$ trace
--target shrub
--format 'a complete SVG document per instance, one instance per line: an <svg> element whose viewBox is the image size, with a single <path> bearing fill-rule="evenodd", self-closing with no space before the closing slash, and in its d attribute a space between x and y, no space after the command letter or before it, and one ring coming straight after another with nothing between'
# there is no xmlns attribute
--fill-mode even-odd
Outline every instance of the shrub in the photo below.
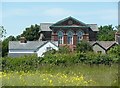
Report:
<svg viewBox="0 0 120 88"><path fill-rule="evenodd" d="M92 48L92 46L86 41L79 41L81 42L77 44L77 49L76 47L77 52L84 52L84 53L89 51L93 51Z"/></svg>

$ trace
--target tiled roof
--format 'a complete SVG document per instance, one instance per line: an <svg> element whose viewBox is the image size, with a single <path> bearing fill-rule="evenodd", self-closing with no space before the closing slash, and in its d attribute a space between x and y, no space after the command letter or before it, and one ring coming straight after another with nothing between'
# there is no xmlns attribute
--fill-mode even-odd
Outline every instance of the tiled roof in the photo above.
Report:
<svg viewBox="0 0 120 88"><path fill-rule="evenodd" d="M113 46L114 44L118 44L114 41L90 41L90 43L93 47L96 43L97 44L102 47L106 50L107 50Z"/></svg>
<svg viewBox="0 0 120 88"><path fill-rule="evenodd" d="M35 49L39 48L48 42L49 41L27 41L27 43L20 43L20 41L10 41L9 44L9 49L13 49L22 50L37 50ZM50 42L57 46L57 42L56 41L52 41Z"/></svg>

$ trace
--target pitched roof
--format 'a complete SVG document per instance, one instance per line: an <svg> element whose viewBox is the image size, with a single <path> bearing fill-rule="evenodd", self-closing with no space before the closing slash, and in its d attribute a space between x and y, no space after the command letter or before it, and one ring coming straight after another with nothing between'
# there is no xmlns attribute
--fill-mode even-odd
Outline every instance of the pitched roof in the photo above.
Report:
<svg viewBox="0 0 120 88"><path fill-rule="evenodd" d="M40 31L52 31L49 27L54 23L40 23Z"/></svg>
<svg viewBox="0 0 120 88"><path fill-rule="evenodd" d="M97 24L86 24L94 31L99 31L98 28Z"/></svg>
<svg viewBox="0 0 120 88"><path fill-rule="evenodd" d="M52 31L50 28L50 26L54 23L40 23L40 31ZM92 30L93 31L99 31L98 28L97 24L87 24ZM80 28L82 26L73 25L71 26L56 26L59 27L79 27ZM82 27L84 27L83 25ZM55 26L54 25L54 27L55 27ZM85 27L86 27L86 26L85 25Z"/></svg>
<svg viewBox="0 0 120 88"><path fill-rule="evenodd" d="M46 44L48 42L50 42L57 46L57 42L55 41L27 41L27 43L20 43L20 41L10 41L9 44L9 49L13 49L22 50L35 50Z"/></svg>
<svg viewBox="0 0 120 88"><path fill-rule="evenodd" d="M71 17L68 17L55 23L40 23L40 31L53 31L49 28L52 27L60 27L58 28L62 27L60 28L65 27L67 28L72 27L77 27L79 28L84 27L88 27L86 28L90 27L92 30L93 31L99 31L98 28L97 24L86 24L70 16ZM71 19L83 25L66 25L68 26L58 25L59 24L60 24L65 21L70 19L71 21Z"/></svg>
<svg viewBox="0 0 120 88"><path fill-rule="evenodd" d="M86 24L70 16L68 17L63 19L59 21L52 25L51 26L51 27L56 26L57 26L63 22L69 20L73 20L78 23L82 24L82 26L88 26Z"/></svg>
<svg viewBox="0 0 120 88"><path fill-rule="evenodd" d="M114 41L90 41L90 43L92 46L96 45L96 44L100 46L106 50L107 50L113 46L113 45L118 44Z"/></svg>

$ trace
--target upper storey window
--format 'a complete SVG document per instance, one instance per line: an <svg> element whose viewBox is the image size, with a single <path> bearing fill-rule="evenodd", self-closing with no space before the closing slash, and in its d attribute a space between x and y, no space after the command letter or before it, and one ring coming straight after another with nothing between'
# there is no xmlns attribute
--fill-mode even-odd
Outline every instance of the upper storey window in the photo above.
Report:
<svg viewBox="0 0 120 88"><path fill-rule="evenodd" d="M67 40L68 45L69 44L73 44L73 33L74 32L68 31Z"/></svg>
<svg viewBox="0 0 120 88"><path fill-rule="evenodd" d="M63 44L63 33L64 32L60 31L58 33L58 44Z"/></svg>
<svg viewBox="0 0 120 88"><path fill-rule="evenodd" d="M79 31L77 34L77 39L79 43L83 38L83 32Z"/></svg>

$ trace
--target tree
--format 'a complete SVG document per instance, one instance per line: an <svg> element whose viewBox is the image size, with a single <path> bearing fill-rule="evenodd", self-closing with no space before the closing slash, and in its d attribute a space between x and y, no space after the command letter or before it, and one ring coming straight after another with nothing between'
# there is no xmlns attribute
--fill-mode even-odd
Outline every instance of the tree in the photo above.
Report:
<svg viewBox="0 0 120 88"><path fill-rule="evenodd" d="M5 37L6 31L3 26L0 26L0 39L3 37Z"/></svg>
<svg viewBox="0 0 120 88"><path fill-rule="evenodd" d="M100 26L99 28L99 32L97 38L97 40L102 41L114 41L115 39L115 34L116 30L113 29L115 28L111 25L106 26L108 25L104 26Z"/></svg>
<svg viewBox="0 0 120 88"><path fill-rule="evenodd" d="M93 51L92 48L92 46L86 41L80 41L82 42L78 43L76 48L77 52L84 52Z"/></svg>
<svg viewBox="0 0 120 88"><path fill-rule="evenodd" d="M2 45L2 57L7 56L8 52L8 47L9 41L15 41L16 40L14 36L9 36L9 37L3 40Z"/></svg>
<svg viewBox="0 0 120 88"><path fill-rule="evenodd" d="M116 28L119 33L120 31L120 25L114 27Z"/></svg>
<svg viewBox="0 0 120 88"><path fill-rule="evenodd" d="M115 46L108 51L109 54L113 54L119 56L120 56L120 45L116 45L118 46Z"/></svg>
<svg viewBox="0 0 120 88"><path fill-rule="evenodd" d="M16 39L19 40L20 36L22 36L26 38L26 39L30 41L34 41L39 39L39 32L40 26L36 24L35 25L31 25L31 27L25 29L25 32L24 30L22 34L17 36Z"/></svg>

